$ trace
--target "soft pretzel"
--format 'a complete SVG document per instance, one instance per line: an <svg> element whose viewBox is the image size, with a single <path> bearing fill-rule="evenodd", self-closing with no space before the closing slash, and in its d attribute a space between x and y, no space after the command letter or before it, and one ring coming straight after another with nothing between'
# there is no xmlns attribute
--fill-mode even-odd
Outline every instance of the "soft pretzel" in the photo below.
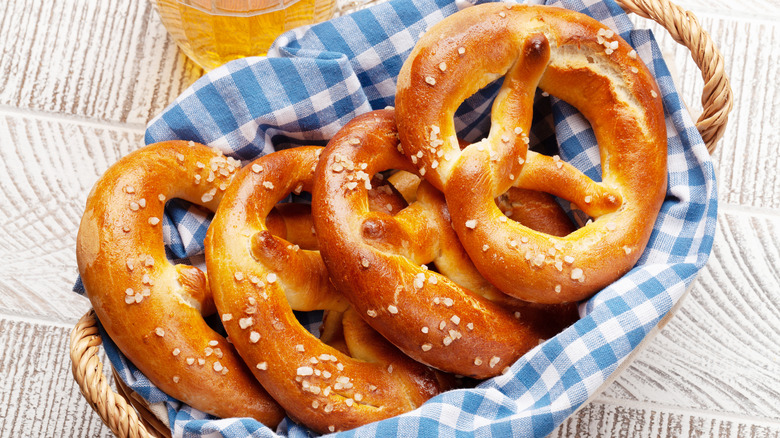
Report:
<svg viewBox="0 0 780 438"><path fill-rule="evenodd" d="M446 380L438 373L406 357L376 333L368 328L333 288L319 253L298 248L293 243L272 235L266 227L266 216L276 203L292 191L312 191L314 169L322 148L300 147L272 153L255 161L238 173L215 216L206 238L206 262L217 305L230 338L257 378L292 417L319 432L349 429L411 410L447 387ZM324 344L301 326L292 311L324 309L329 311L327 321L337 317L338 325L343 326L343 347L339 349ZM392 200L380 198L375 203L393 210Z"/></svg>
<svg viewBox="0 0 780 438"><path fill-rule="evenodd" d="M623 275L636 263L648 240L666 190L666 137L661 98L652 76L627 43L597 21L579 13L552 7L493 3L468 8L441 21L422 37L400 71L396 101L398 129L405 154L416 162L417 171L445 194L455 229L472 260L486 278L504 292L524 300L545 303L568 302L584 299ZM591 124L599 145L603 181L595 182L561 159L526 152L536 87L577 107ZM544 191L570 201L594 218L593 222L563 238L537 232L504 217L493 201L511 186ZM464 99L501 76L504 81L492 108L492 126L487 138L460 151L454 128L453 114Z"/></svg>
<svg viewBox="0 0 780 438"><path fill-rule="evenodd" d="M179 197L214 211L238 166L237 161L225 157L217 150L190 142L172 141L150 145L128 155L109 168L96 184L88 198L77 239L77 259L82 280L95 312L110 337L131 362L161 390L197 409L221 417L252 417L273 428L281 419L284 413L254 378L228 341L210 328L202 317L215 311L205 274L196 267L171 264L166 257L163 241L162 219L166 200Z"/></svg>
<svg viewBox="0 0 780 438"><path fill-rule="evenodd" d="M371 186L369 176L388 169L414 170L409 160L397 151L398 142L392 110L381 110L359 116L349 122L329 143L317 167L317 182L312 199L312 209L323 258L335 283L369 324L412 358L440 369L467 376L485 378L499 373L551 332L542 325L529 323L517 310L496 304L460 286L445 276L427 269L426 263L441 263L442 245L459 245L446 217L446 207L440 193L425 182L416 192L417 200L408 207L393 215L380 211L368 211L366 197ZM464 271L459 267L449 266L451 272Z"/></svg>

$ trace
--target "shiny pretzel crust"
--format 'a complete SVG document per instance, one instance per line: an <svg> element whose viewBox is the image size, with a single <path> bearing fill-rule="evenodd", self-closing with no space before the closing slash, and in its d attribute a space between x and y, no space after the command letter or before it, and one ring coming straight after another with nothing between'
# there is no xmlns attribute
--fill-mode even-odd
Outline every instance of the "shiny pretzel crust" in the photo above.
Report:
<svg viewBox="0 0 780 438"><path fill-rule="evenodd" d="M392 110L381 110L358 116L346 125L329 143L317 167L317 183L313 196L312 207L322 255L334 281L366 322L412 358L442 370L478 378L485 378L499 374L524 353L550 335L549 327L557 322L526 319L519 309L495 303L420 264L444 262L443 266L451 272L465 273L468 269L466 257L452 257L461 248L451 230L443 200L439 192L426 183L417 189L417 201L393 215L368 211L366 176L389 169L413 170L409 160L399 152ZM359 184L353 184L356 175L363 176ZM465 269L451 266L454 260ZM456 245L456 249L446 249L446 245ZM361 170L347 171L344 166Z"/></svg>
<svg viewBox="0 0 780 438"><path fill-rule="evenodd" d="M647 68L628 44L602 24L582 14L553 7L494 3L467 8L432 27L421 39L400 71L396 101L397 121L405 155L416 158L418 172L444 192L457 234L480 272L501 291L521 299L541 303L581 301L620 277L636 263L647 244L666 189L666 136L660 92ZM602 182L593 182L567 163L526 151L536 87L577 107L593 127L601 155ZM536 232L513 221L503 222L493 200L511 186L547 192L570 201L596 220L564 238ZM488 138L459 151L452 116L462 100L503 75L505 81L492 108L492 127ZM481 251L486 243L492 251Z"/></svg>
<svg viewBox="0 0 780 438"><path fill-rule="evenodd" d="M82 280L99 320L111 338L132 363L161 390L195 408L220 417L252 417L273 428L280 421L284 413L253 377L230 343L206 324L202 316L215 312L206 278L202 271L192 266L171 264L166 257L163 242L162 222L164 204L168 199L179 198L215 210L238 165L235 161L225 158L219 151L186 141L171 141L147 146L124 157L110 168L95 185L88 199L77 237L77 259Z"/></svg>
<svg viewBox="0 0 780 438"><path fill-rule="evenodd" d="M272 235L266 228L266 217L277 202L295 189L312 191L314 171L322 147L300 147L276 152L256 160L238 173L216 214L206 240L206 261L216 303L232 341L257 378L294 419L319 432L345 430L410 411L451 385L451 380L405 356L362 321L333 287L318 252L301 249L289 241ZM348 354L323 343L298 323L292 310L316 310L343 312L343 337Z"/></svg>

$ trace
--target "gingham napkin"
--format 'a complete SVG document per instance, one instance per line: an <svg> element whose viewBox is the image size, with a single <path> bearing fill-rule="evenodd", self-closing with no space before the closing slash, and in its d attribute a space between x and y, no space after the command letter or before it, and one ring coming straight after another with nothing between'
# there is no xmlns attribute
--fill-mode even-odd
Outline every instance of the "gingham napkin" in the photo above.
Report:
<svg viewBox="0 0 780 438"><path fill-rule="evenodd" d="M669 73L650 31L634 30L626 14L611 0L567 0L553 3L585 13L614 29L636 49L658 81L665 108L669 150L669 190L647 248L634 270L580 306L580 321L521 357L506 374L486 381L474 389L454 390L435 397L413 412L342 433L359 436L453 436L457 434L491 436L545 436L588 399L676 303L704 265L711 250L716 221L716 191L713 168L704 144L674 87ZM280 36L267 57L236 60L202 77L147 126L146 143L175 139L193 140L214 146L244 161L283 148L306 144L323 144L355 115L394 104L395 78L421 32L470 3L448 0L394 0L337 19ZM312 432L286 419L275 432L250 419L217 420L167 397L124 359L104 333L105 346L111 362L125 381L150 402L164 402L174 436L290 436L309 436ZM538 96L531 146L557 148L559 155L596 180L600 179L599 156L593 131L579 113L563 101ZM164 225L169 256L197 262L209 219L182 202L168 206ZM488 131L490 102L498 88L495 84L469 99L457 114L456 126L461 137L473 140ZM314 313L301 315L313 330L321 315Z"/></svg>

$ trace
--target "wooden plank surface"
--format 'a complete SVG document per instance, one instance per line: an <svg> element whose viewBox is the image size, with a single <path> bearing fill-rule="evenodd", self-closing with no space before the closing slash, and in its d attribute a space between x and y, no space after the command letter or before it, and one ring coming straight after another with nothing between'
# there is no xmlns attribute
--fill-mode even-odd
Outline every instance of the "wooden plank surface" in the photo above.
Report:
<svg viewBox="0 0 780 438"><path fill-rule="evenodd" d="M725 212L720 215L714 250L710 260L678 313L659 334L639 355L632 365L603 393L604 397L735 414L767 419L780 419L780 338L780 307L777 303L777 292L780 288L780 276L777 271L780 247L780 217L761 217Z"/></svg>
<svg viewBox="0 0 780 438"><path fill-rule="evenodd" d="M83 2L68 0L41 7L31 0L13 0L0 6L0 200L0 257L0 362L0 436L111 436L82 399L72 380L67 352L68 329L88 307L86 300L69 292L76 275L74 248L76 230L88 189L109 165L141 143L144 123L170 102L202 72L176 50L147 1ZM780 437L780 302L780 183L775 168L780 158L780 80L780 5L774 0L756 0L743 4L722 0L686 0L723 52L736 97L730 125L715 157L719 175L721 210L713 257L676 316L605 391L552 433L557 437L622 436L653 437L657 436ZM695 113L702 84L686 50L677 45L656 25L650 25L676 66L681 94Z"/></svg>
<svg viewBox="0 0 780 438"><path fill-rule="evenodd" d="M30 322L6 316L0 319L0 351L4 352L0 358L0 437L108 437L113 435L84 400L70 372L69 348L68 344L70 325L48 322Z"/></svg>
<svg viewBox="0 0 780 438"><path fill-rule="evenodd" d="M758 15L751 20L740 16L714 16L708 13L699 18L700 23L710 34L726 61L725 71L731 82L734 98L734 104L727 130L713 157L718 170L719 200L723 203L738 205L747 209L780 209L780 175L776 170L780 155L780 58L780 2L776 2L774 8L766 8L766 16ZM687 49L675 43L668 34L657 24L640 19L634 20L653 31L661 46L674 61L677 71L686 73L680 75L678 83L680 94L695 114L700 114L702 106L700 100L703 87L703 81ZM778 19L770 19L774 15Z"/></svg>
<svg viewBox="0 0 780 438"><path fill-rule="evenodd" d="M193 81L202 74L202 70L180 53L167 34L148 0L86 1L62 1L43 4L34 0L16 0L0 5L0 38L4 55L0 59L0 75L4 84L0 89L0 105L47 112L80 116L111 122L121 122L142 127L151 116L159 112Z"/></svg>
<svg viewBox="0 0 780 438"><path fill-rule="evenodd" d="M694 13L698 18L709 17L724 17L754 20L771 20L780 19L780 7L776 0L751 0L747 2L740 2L732 0L673 0L673 2Z"/></svg>
<svg viewBox="0 0 780 438"><path fill-rule="evenodd" d="M4 223L0 236L0 254L4 255L0 268L0 308L8 314L73 323L89 308L84 299L70 291L78 274L75 253L76 234L88 193L94 183L109 165L141 144L143 137L142 130L125 128L118 125L102 125L87 121L41 113L11 112L0 109L0 171L4 187L0 194L0 223Z"/></svg>
<svg viewBox="0 0 780 438"><path fill-rule="evenodd" d="M707 437L730 438L780 438L780 421L762 421L753 417L723 414L656 404L636 403L620 399L599 398L568 419L548 437L553 438L576 437L609 438L660 437Z"/></svg>

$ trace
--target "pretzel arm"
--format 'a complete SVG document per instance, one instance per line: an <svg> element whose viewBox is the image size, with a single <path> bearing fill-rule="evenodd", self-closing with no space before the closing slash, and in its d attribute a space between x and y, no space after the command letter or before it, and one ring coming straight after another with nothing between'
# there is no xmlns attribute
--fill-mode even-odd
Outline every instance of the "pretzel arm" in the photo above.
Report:
<svg viewBox="0 0 780 438"><path fill-rule="evenodd" d="M411 360L398 360L399 357L403 357L398 350L363 320L354 308L350 308L343 316L342 324L345 342L350 354L353 358L371 363L381 364L386 367L392 364L394 373L400 379L405 381L408 386L417 386L421 381L413 382L414 376L426 376L426 380L439 383L437 385L424 385L419 392L409 392L410 404L415 405L420 405L440 392L441 388L453 388L455 381L451 375L435 372L421 363Z"/></svg>
<svg viewBox="0 0 780 438"><path fill-rule="evenodd" d="M345 311L349 304L330 282L327 270L318 252L301 249L287 241L272 235L268 230L262 230L252 236L250 240L250 251L255 260L276 275L277 281L281 282L291 309L298 311L325 310ZM257 282L268 281L267 276L266 279L256 278L250 280Z"/></svg>
<svg viewBox="0 0 780 438"><path fill-rule="evenodd" d="M420 265L430 262L438 251L438 230L435 223L421 206L414 203L393 216L373 212L366 215L362 225L362 236L366 243L387 254L407 258Z"/></svg>
<svg viewBox="0 0 780 438"><path fill-rule="evenodd" d="M622 203L622 198L619 191L611 188L602 183L595 182L575 167L557 157L551 157L529 151L523 169L515 182L515 187L549 193L572 202L578 206L581 210L590 216L596 218L619 209Z"/></svg>

